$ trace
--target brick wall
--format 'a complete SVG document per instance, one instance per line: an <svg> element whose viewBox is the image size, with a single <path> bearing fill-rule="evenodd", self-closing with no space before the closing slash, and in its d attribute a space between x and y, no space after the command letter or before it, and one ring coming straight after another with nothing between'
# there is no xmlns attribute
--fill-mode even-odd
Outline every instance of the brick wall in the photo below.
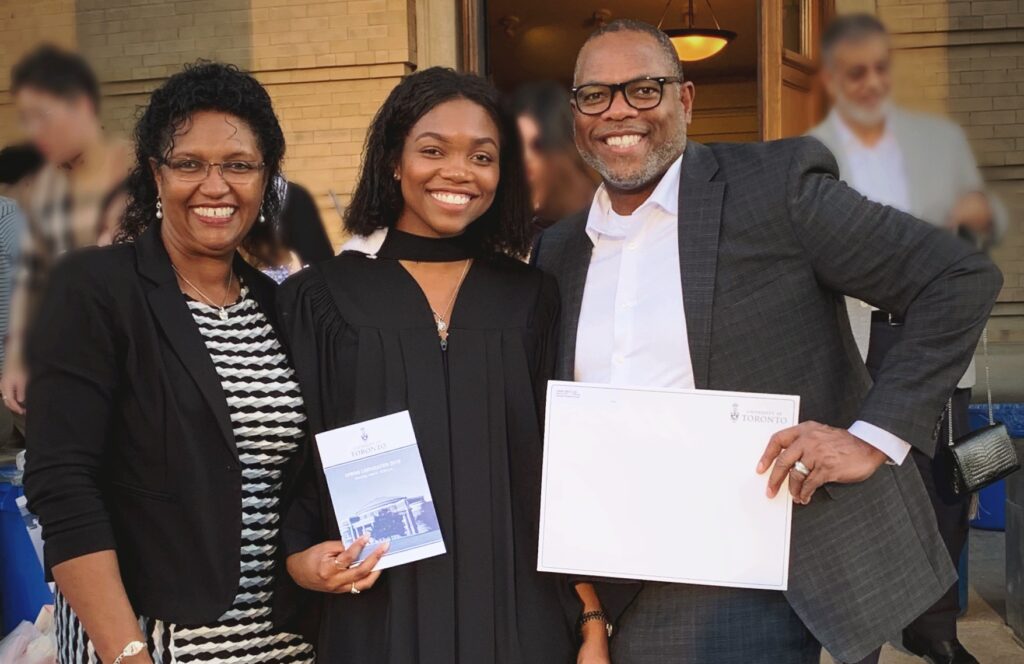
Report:
<svg viewBox="0 0 1024 664"><path fill-rule="evenodd" d="M336 0L322 1L248 0L4 0L0 18L0 145L18 138L8 91L8 70L21 54L43 39L78 48L92 61L104 85L103 120L109 131L128 134L149 91L184 64L201 57L230 62L253 72L269 90L283 126L288 146L285 167L288 177L310 189L320 206L325 225L335 243L342 239L340 223L327 191L334 190L346 205L358 171L362 146L369 121L392 87L416 65L415 0Z"/></svg>

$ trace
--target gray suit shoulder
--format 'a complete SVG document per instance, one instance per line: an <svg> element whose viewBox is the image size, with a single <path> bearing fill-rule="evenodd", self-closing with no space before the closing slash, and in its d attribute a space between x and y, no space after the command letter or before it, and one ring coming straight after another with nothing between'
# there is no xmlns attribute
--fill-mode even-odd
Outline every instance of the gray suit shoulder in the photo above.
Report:
<svg viewBox="0 0 1024 664"><path fill-rule="evenodd" d="M777 177L785 180L793 168L826 170L834 175L838 176L838 165L831 151L815 136L801 136L764 142L742 143L712 143L705 146L711 149L718 163L721 175L730 180L752 177L762 182L766 179Z"/></svg>

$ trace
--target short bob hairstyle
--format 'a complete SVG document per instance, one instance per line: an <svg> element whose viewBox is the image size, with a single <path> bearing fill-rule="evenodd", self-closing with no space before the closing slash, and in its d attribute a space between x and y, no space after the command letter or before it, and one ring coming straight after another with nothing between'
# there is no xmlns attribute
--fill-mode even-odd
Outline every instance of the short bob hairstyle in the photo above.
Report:
<svg viewBox="0 0 1024 664"><path fill-rule="evenodd" d="M153 93L135 128L136 164L128 179L127 185L129 200L118 237L119 241L132 241L154 222L158 192L150 161L164 162L174 148L174 135L187 128L193 114L202 111L218 111L232 115L245 122L255 135L265 166L266 187L262 203L262 212L268 223L255 223L245 241L246 247L260 245L259 240L274 236L273 225L277 222L281 206L281 188L275 184L279 177L285 146L284 136L267 92L253 77L232 65L199 61L171 77Z"/></svg>
<svg viewBox="0 0 1024 664"><path fill-rule="evenodd" d="M392 177L400 161L405 142L413 126L426 114L439 105L452 100L465 99L478 105L490 116L499 130L500 152L499 163L500 177L494 201L490 208L465 231L481 254L499 253L519 257L528 253L530 241L528 207L519 136L515 121L505 109L495 88L482 78L439 67L433 67L410 75L394 88L372 121L365 144L363 166L351 203L344 214L345 228L352 234L366 236L377 230L394 226L404 207L400 183Z"/></svg>

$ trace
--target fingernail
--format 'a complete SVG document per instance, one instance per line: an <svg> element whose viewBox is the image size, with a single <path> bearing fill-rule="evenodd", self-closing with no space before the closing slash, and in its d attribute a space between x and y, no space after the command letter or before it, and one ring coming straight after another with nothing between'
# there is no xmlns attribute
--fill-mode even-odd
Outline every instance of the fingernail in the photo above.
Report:
<svg viewBox="0 0 1024 664"><path fill-rule="evenodd" d="M382 545L383 552L387 552L390 548L391 542L390 540L386 542Z"/></svg>
<svg viewBox="0 0 1024 664"><path fill-rule="evenodd" d="M763 472L763 462L759 462L757 466L757 473L760 474Z"/></svg>

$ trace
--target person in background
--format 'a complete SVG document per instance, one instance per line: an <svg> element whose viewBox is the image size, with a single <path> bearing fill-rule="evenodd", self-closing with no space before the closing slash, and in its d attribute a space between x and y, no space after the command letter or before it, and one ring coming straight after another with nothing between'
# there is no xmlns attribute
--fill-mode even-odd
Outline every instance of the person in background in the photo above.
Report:
<svg viewBox="0 0 1024 664"><path fill-rule="evenodd" d="M538 82L525 85L514 94L511 101L521 137L528 186L530 190L534 216L533 223L536 232L588 206L597 187L594 176L582 160L574 145L571 109L561 86L553 82Z"/></svg>
<svg viewBox="0 0 1024 664"><path fill-rule="evenodd" d="M310 643L279 627L298 606L297 589L283 573L278 522L290 492L283 473L308 452L305 411L289 358L281 346L273 312L276 286L237 254L271 225L280 207L279 189L268 184L278 175L286 143L268 94L254 78L229 65L198 63L173 76L154 92L136 128L137 165L129 179L130 200L116 245L77 251L56 266L28 342L28 427L25 493L43 528L45 567L57 585L55 623L61 664L247 662L310 664L315 657ZM327 584L341 587L367 578L373 565L348 570L354 552L335 542L319 547L318 569Z"/></svg>
<svg viewBox="0 0 1024 664"><path fill-rule="evenodd" d="M313 197L306 188L294 182L286 181L283 198L284 202L279 225L282 244L297 256L300 265L312 265L334 257L334 252Z"/></svg>
<svg viewBox="0 0 1024 664"><path fill-rule="evenodd" d="M24 414L25 373L22 361L22 348L26 329L31 321L47 281L48 274L60 256L73 249L112 242L125 202L124 182L132 165L132 149L128 142L106 136L99 117L100 90L97 78L83 56L49 45L43 45L23 57L12 69L10 87L18 117L29 140L45 157L47 165L39 174L26 208L28 229L12 297L10 324L0 389L6 404L16 414Z"/></svg>
<svg viewBox="0 0 1024 664"><path fill-rule="evenodd" d="M36 175L45 163L41 153L31 145L14 145L0 150L0 340L7 339L11 291L21 244L23 240L26 224L23 210ZM13 444L20 444L24 434L23 418L17 417L5 406L0 406L0 448ZM6 341L0 341L0 367L3 367L3 348Z"/></svg>
<svg viewBox="0 0 1024 664"><path fill-rule="evenodd" d="M904 110L892 102L891 51L886 29L877 18L863 13L838 17L828 26L822 38L823 81L834 107L825 121L810 132L830 149L839 164L839 175L861 194L957 233L972 243L991 244L1007 230L1008 212L998 199L987 192L962 128L945 119ZM967 539L970 498L955 495L949 482L951 458L944 443L939 445L933 458L916 448L910 454L925 483L945 546L954 565L958 563ZM971 664L977 662L957 640L958 591L955 582L938 602L903 630L903 644L908 650L939 664ZM900 318L850 298L847 308L858 345L873 378L877 379L887 353L902 339L903 327ZM968 407L976 373L972 362L952 396L953 432L954 439L968 432ZM947 441L948 413L943 419L939 441Z"/></svg>

